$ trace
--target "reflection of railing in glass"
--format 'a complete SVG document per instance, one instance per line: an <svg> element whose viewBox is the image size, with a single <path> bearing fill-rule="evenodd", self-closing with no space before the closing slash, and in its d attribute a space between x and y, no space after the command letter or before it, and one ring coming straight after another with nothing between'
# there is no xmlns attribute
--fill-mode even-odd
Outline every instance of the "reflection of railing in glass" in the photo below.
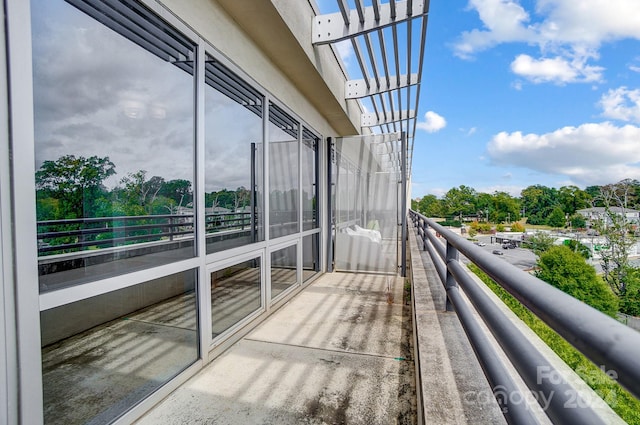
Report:
<svg viewBox="0 0 640 425"><path fill-rule="evenodd" d="M38 229L38 250L39 256L74 252L86 249L90 250L94 249L119 246L156 241L171 241L183 237L193 237L193 214L181 214L179 215L160 215L109 217L41 221L37 223ZM247 212L237 213L214 213L205 215L207 233L238 230L242 231L251 226L251 213Z"/></svg>
<svg viewBox="0 0 640 425"><path fill-rule="evenodd" d="M181 214L179 215L160 215L107 217L76 219L39 221L37 225L38 231L38 255L42 256L111 247L130 245L146 242L161 241L173 241L179 238L191 238L193 234L193 214ZM228 213L211 213L205 215L206 229L207 234L223 232L243 231L251 228L251 212L246 212ZM303 220L307 222L316 222L316 212L305 212ZM275 212L279 214L290 214L290 212ZM295 222L294 218L289 218L290 222Z"/></svg>
<svg viewBox="0 0 640 425"><path fill-rule="evenodd" d="M155 215L151 216L132 216L41 221L37 223L38 231L38 255L56 254L75 251L86 248L90 249L124 245L164 239L172 240L177 236L193 233L193 223L192 216L180 215Z"/></svg>

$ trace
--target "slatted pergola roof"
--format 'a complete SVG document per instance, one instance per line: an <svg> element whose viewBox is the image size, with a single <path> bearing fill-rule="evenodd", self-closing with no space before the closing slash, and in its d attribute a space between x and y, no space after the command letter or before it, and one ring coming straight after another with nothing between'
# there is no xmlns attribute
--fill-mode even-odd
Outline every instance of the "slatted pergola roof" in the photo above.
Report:
<svg viewBox="0 0 640 425"><path fill-rule="evenodd" d="M315 16L312 26L313 45L333 44L349 40L359 66L360 75L345 82L345 99L359 99L365 112L361 117L361 128L370 128L372 133L379 134L405 132L407 139L407 175L411 174L412 157L418 112L429 6L429 0L390 1L383 3L379 0L336 0L340 12ZM391 163L400 162L402 153L392 147L380 149Z"/></svg>

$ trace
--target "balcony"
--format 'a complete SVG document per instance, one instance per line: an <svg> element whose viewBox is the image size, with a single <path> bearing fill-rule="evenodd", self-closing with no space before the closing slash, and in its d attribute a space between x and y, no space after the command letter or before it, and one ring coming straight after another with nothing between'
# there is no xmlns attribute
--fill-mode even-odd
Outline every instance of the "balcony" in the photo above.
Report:
<svg viewBox="0 0 640 425"><path fill-rule="evenodd" d="M413 214L415 228L409 229L409 278L377 273L328 273L316 279L148 412L138 423L347 423L351 424L422 423L454 424L465 423L549 423L588 418L587 423L625 423L579 377L467 270L454 258L457 249L482 266L484 261L473 245L453 236L445 229L427 229L427 220ZM176 357L194 358L197 333L193 291L186 292L90 329L79 335L56 342L43 350L43 373L55 393L46 395L48 422L58 424L55 412L77 411L77 418L61 415L59 422L114 416L108 409L126 409L161 386L153 383L159 373L179 374L181 369ZM587 346L586 353L594 357L608 336L612 350L598 357L607 368L614 368L622 384L635 391L640 335L616 322L597 317L610 330L586 341L580 333L597 331L572 328L575 323L556 320L556 326L576 335L577 345ZM215 286L216 296L228 297L225 310L242 318L250 314L254 291L235 285L232 292ZM591 319L594 313L572 304L573 316ZM532 278L518 270L513 281ZM447 269L465 292L448 281ZM127 353L126 363L121 355L110 356L108 352ZM448 269L436 258L448 258ZM572 401L582 401L573 408L565 408ZM104 404L110 405L106 412L99 412ZM512 272L498 263L504 274ZM509 326L496 326L496 319ZM624 350L614 345L621 340ZM85 402L101 398L101 403ZM509 344L500 339L508 335ZM81 381L83 392L76 391ZM214 322L223 323L222 315Z"/></svg>
<svg viewBox="0 0 640 425"><path fill-rule="evenodd" d="M466 296L449 296L455 308L450 305L439 275L443 271L422 248L422 238L428 239L423 230L410 233L412 294L404 293L403 279L363 273L331 273L323 276L263 324L175 392L141 420L140 424L218 421L225 423L429 423L448 424L471 423L565 423L575 417L583 423L626 423L531 331L485 288L485 294L517 328L524 339L516 339L515 344L542 353L536 368L538 388L527 384L526 360L505 353L499 334L494 339L488 325L480 324L482 314L475 310ZM628 336L627 345L637 352L639 335L613 322L612 332ZM564 411L557 411L553 389L545 400L542 388L550 384L565 393L560 399ZM626 375L638 356L623 356L619 370ZM614 365L621 358L614 353L608 353L605 360ZM594 338L591 354L597 350L598 338ZM497 355L494 359L483 358L488 352ZM630 377L621 378L628 387ZM496 373L496 364L504 368ZM542 377L548 371L551 379ZM471 317L464 311L471 309Z"/></svg>

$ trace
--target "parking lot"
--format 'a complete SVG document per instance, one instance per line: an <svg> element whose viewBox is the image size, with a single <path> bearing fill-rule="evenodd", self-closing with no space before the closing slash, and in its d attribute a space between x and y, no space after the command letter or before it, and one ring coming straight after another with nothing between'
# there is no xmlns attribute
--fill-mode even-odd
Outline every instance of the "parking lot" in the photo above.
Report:
<svg viewBox="0 0 640 425"><path fill-rule="evenodd" d="M536 265L536 256L531 250L523 248L503 249L501 244L495 243L491 244L491 236L479 235L476 238L479 243L484 243L485 245L480 247L490 253L491 253L495 250L502 251L503 255L497 256L523 270L530 270ZM469 260L463 259L465 262Z"/></svg>

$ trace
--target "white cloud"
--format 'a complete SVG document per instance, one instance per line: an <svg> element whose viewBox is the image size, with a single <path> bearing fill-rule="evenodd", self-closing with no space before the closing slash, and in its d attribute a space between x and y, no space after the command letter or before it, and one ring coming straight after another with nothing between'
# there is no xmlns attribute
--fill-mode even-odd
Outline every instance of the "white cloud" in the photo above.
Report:
<svg viewBox="0 0 640 425"><path fill-rule="evenodd" d="M515 58L511 65L511 69L514 73L527 79L535 83L553 82L559 84L563 84L577 82L587 82L600 81L602 78L602 72L605 68L594 66L590 66L586 64L584 59L575 60L571 61L565 58L561 57L535 59L528 55L522 54Z"/></svg>
<svg viewBox="0 0 640 425"><path fill-rule="evenodd" d="M601 97L599 104L603 110L603 116L608 118L625 121L640 122L640 89L630 90L623 86L616 89L611 89Z"/></svg>
<svg viewBox="0 0 640 425"><path fill-rule="evenodd" d="M350 40L345 40L334 44L334 45L338 55L344 63L347 67L351 62L351 61L355 54Z"/></svg>
<svg viewBox="0 0 640 425"><path fill-rule="evenodd" d="M602 123L589 123L576 127L565 127L547 134L523 134L519 132L510 133L502 132L494 136L487 146L487 152L493 164L500 165L524 167L539 172L566 176L577 183L586 185L611 183L626 178L640 178L640 150L637 145L640 138L640 128L632 125L618 127L609 122Z"/></svg>
<svg viewBox="0 0 640 425"><path fill-rule="evenodd" d="M462 58L470 58L477 52L504 42L525 41L531 40L534 34L525 24L529 21L529 15L522 6L513 1L507 0L469 0L469 8L477 11L486 29L480 30L476 29L462 33L461 39L455 46L455 53Z"/></svg>
<svg viewBox="0 0 640 425"><path fill-rule="evenodd" d="M640 73L640 66L630 65L629 68L631 71Z"/></svg>
<svg viewBox="0 0 640 425"><path fill-rule="evenodd" d="M492 194L498 192L504 192L509 194L514 197L520 197L522 191L525 187L524 186L502 185L494 185L488 186L478 188L477 191L479 193L485 193Z"/></svg>
<svg viewBox="0 0 640 425"><path fill-rule="evenodd" d="M519 74L536 82L547 82L564 83L601 81L602 68L589 65L588 60L598 60L597 51L603 43L624 39L640 39L640 2L636 0L537 0L535 11L529 12L515 0L469 0L469 9L476 11L482 23L482 28L463 32L454 47L455 55L464 58L472 58L476 53L502 43L525 43L539 48L540 56L537 60L520 54L512 66L512 71L522 70Z"/></svg>
<svg viewBox="0 0 640 425"><path fill-rule="evenodd" d="M597 46L605 42L627 38L640 39L640 3L636 0L539 0L537 6L537 12L548 16L539 26L540 35L545 41L584 45Z"/></svg>
<svg viewBox="0 0 640 425"><path fill-rule="evenodd" d="M424 130L430 133L436 132L446 127L446 122L445 118L438 114L432 111L425 112L425 121L416 123L417 128Z"/></svg>
<svg viewBox="0 0 640 425"><path fill-rule="evenodd" d="M428 193L431 194L432 194L439 198L443 197L449 190L450 189L436 188L431 188Z"/></svg>

